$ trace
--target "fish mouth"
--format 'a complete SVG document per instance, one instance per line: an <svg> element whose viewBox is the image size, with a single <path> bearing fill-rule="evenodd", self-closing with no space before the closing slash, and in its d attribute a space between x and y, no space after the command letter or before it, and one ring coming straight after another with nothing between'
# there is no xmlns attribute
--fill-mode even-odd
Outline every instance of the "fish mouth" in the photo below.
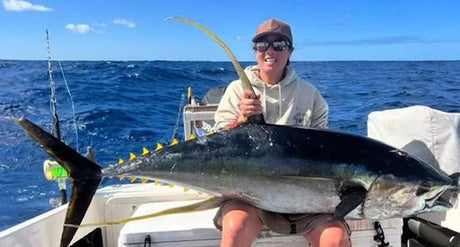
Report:
<svg viewBox="0 0 460 247"><path fill-rule="evenodd" d="M458 195L458 191L456 187L445 187L447 188L438 189L431 192L429 193L431 194L436 193L431 197L425 200L425 209L431 209L435 208L439 206L449 208L453 208L455 204L456 206Z"/></svg>
<svg viewBox="0 0 460 247"><path fill-rule="evenodd" d="M421 195L425 197L425 209L431 209L440 206L440 207L453 208L458 202L457 198L460 191L460 174L456 173L449 176L452 180L451 186L433 186L427 181L422 182L419 187L416 193L417 197Z"/></svg>

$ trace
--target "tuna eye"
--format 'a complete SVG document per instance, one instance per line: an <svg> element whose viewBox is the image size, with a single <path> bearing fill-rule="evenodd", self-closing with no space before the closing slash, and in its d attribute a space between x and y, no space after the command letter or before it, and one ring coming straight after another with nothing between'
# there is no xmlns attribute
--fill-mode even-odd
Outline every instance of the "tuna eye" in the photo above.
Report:
<svg viewBox="0 0 460 247"><path fill-rule="evenodd" d="M423 181L418 188L416 192L416 196L418 196L422 195L426 193L431 190L431 186L428 181Z"/></svg>

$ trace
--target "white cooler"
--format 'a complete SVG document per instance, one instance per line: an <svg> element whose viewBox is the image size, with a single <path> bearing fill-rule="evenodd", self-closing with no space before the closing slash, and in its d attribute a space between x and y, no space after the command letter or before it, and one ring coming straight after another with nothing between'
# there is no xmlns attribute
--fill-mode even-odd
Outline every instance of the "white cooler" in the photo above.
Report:
<svg viewBox="0 0 460 247"><path fill-rule="evenodd" d="M121 230L118 240L118 246L144 246L144 243L149 242L145 246L165 246L217 246L220 244L221 234L214 226L212 221L217 209L214 209L205 211L183 214L170 215L127 223ZM162 202L142 204L133 215L133 217L145 215L166 209L181 206L198 202L198 200L184 201Z"/></svg>

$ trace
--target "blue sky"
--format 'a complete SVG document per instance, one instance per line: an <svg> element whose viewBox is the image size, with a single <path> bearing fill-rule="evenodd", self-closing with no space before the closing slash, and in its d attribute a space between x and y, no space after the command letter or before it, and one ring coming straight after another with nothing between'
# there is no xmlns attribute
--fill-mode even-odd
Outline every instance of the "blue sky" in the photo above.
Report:
<svg viewBox="0 0 460 247"><path fill-rule="evenodd" d="M257 26L266 19L274 17L289 23L293 31L295 50L291 60L302 61L357 60L460 60L460 0L413 1L409 0L387 1L371 0L340 1L320 0L316 1L286 0L282 1L236 0L228 1L206 0L167 0L163 1L145 0L95 0L89 1L79 0L1 0L0 19L0 59L22 59L47 60L45 30L49 30L51 42L51 55L54 60L190 60L229 61L218 45L196 28L181 22L163 20L171 16L183 16L194 20L210 29L226 42L240 61L255 61L251 46L251 39Z"/></svg>

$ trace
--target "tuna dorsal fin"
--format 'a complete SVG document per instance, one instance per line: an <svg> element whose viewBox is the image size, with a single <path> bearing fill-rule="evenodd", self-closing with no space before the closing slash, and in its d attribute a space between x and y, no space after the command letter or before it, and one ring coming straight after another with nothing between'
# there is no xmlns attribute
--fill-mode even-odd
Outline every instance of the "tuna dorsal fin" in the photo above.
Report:
<svg viewBox="0 0 460 247"><path fill-rule="evenodd" d="M208 29L200 24L190 19L176 16L174 17L167 18L167 20L176 20L184 22L194 26L201 30L205 33L211 38L220 46L221 46L226 53L230 59L239 77L242 82L243 88L245 90L251 90L253 93L254 91L249 79L244 71L244 70L233 53L227 45L216 35ZM256 115L248 118L246 122L256 124L266 124L262 115Z"/></svg>
<svg viewBox="0 0 460 247"><path fill-rule="evenodd" d="M341 189L340 194L341 202L336 206L335 211L332 218L333 221L337 220L342 219L359 205L362 203L366 196L367 190L363 187L359 185L349 184L351 185L343 185Z"/></svg>
<svg viewBox="0 0 460 247"><path fill-rule="evenodd" d="M96 191L99 184L102 179L101 168L96 164L90 160L84 157L61 141L35 124L24 118L10 118L15 122L22 127L29 136L41 145L43 149L63 167L71 177L72 188L72 192L68 208L66 213L65 224L72 225L79 225L85 215L93 196ZM76 233L77 228L68 227L64 226L60 246L68 246Z"/></svg>
<svg viewBox="0 0 460 247"><path fill-rule="evenodd" d="M168 20L177 20L194 26L201 30L205 33L211 38L220 46L221 46L226 53L230 59L239 77L242 82L244 90L251 90L253 93L254 91L249 79L244 71L244 70L233 53L227 45L216 35L208 29L200 24L190 19L182 17L175 16L165 19ZM260 124L265 124L265 121L262 115L255 115L249 117L245 123Z"/></svg>

